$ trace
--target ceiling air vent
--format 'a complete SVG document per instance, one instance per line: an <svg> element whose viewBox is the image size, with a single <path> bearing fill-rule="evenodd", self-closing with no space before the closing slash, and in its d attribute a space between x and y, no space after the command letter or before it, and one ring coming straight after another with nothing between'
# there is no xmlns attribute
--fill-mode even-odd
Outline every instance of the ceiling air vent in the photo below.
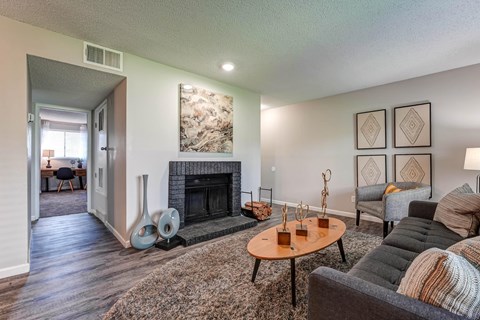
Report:
<svg viewBox="0 0 480 320"><path fill-rule="evenodd" d="M102 66L114 70L123 71L123 53L121 52L104 47L86 42L84 42L84 63L87 63Z"/></svg>

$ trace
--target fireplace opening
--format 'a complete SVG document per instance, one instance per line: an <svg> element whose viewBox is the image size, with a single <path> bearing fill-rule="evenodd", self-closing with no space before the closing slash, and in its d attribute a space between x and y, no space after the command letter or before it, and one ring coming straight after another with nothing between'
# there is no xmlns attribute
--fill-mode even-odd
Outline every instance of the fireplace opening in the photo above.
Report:
<svg viewBox="0 0 480 320"><path fill-rule="evenodd" d="M231 215L232 210L231 206L232 188L232 174L211 174L207 175L185 175L185 225L196 222L219 218L224 216Z"/></svg>

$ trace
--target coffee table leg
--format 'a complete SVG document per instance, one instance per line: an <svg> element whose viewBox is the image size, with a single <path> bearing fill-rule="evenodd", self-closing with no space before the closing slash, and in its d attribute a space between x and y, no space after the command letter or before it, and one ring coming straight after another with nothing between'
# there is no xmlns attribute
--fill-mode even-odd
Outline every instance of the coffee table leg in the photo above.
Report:
<svg viewBox="0 0 480 320"><path fill-rule="evenodd" d="M261 260L260 259L256 259L255 262L252 278L252 280L250 281L254 282L256 277Z"/></svg>
<svg viewBox="0 0 480 320"><path fill-rule="evenodd" d="M292 299L292 303L293 307L296 307L296 293L295 274L295 260L293 257L291 260L290 258L291 264L291 281Z"/></svg>
<svg viewBox="0 0 480 320"><path fill-rule="evenodd" d="M337 242L340 252L342 259L343 262L346 262L345 254L344 252L342 239L340 238Z"/></svg>

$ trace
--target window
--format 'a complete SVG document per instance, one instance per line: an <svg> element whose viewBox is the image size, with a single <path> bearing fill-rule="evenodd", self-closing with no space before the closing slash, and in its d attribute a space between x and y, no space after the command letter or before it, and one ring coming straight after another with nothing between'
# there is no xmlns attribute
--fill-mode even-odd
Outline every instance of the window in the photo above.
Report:
<svg viewBox="0 0 480 320"><path fill-rule="evenodd" d="M50 130L45 133L44 139L45 137L44 144L41 149L53 149L55 152L55 157L85 158L86 151L84 150L85 146L83 135L81 132L60 131L54 130Z"/></svg>

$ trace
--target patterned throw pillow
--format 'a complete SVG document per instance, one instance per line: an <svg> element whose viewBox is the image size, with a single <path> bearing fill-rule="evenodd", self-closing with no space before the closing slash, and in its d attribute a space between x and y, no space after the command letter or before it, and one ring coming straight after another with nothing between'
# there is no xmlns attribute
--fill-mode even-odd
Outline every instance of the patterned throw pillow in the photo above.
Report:
<svg viewBox="0 0 480 320"><path fill-rule="evenodd" d="M459 242L449 247L447 250L465 258L475 267L480 271L480 236L477 237L466 239Z"/></svg>
<svg viewBox="0 0 480 320"><path fill-rule="evenodd" d="M467 183L449 193L439 201L433 220L443 223L448 228L463 237L477 236L480 222L480 194L473 193L473 192Z"/></svg>
<svg viewBox="0 0 480 320"><path fill-rule="evenodd" d="M464 258L448 251L436 248L432 248L423 252L417 256L407 270L405 276L401 281L400 285L397 292L435 306L443 308L453 313L475 319L480 318L480 272Z"/></svg>
<svg viewBox="0 0 480 320"><path fill-rule="evenodd" d="M384 192L385 196L387 194L394 193L402 191L403 190L397 187L392 183L389 183Z"/></svg>

